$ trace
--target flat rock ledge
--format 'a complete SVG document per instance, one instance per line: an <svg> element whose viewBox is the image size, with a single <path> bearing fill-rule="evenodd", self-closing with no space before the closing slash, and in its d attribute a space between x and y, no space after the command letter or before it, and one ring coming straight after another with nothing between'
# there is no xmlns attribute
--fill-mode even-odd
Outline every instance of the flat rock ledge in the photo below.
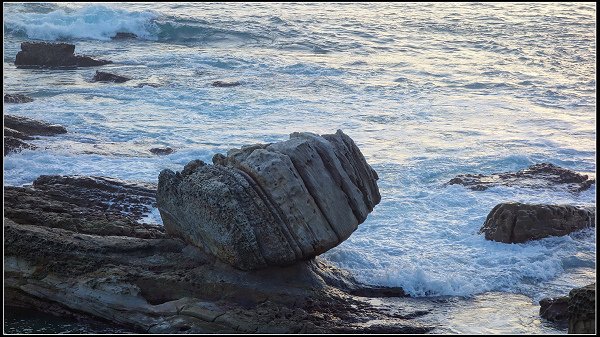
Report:
<svg viewBox="0 0 600 337"><path fill-rule="evenodd" d="M484 234L486 239L506 243L519 243L551 236L562 236L581 229L595 226L595 207L580 207L569 205L525 204L521 203L511 202L499 204L492 209L479 232Z"/></svg>
<svg viewBox="0 0 600 337"><path fill-rule="evenodd" d="M75 45L64 43L28 42L23 42L21 45L21 51L18 52L15 59L15 65L19 68L71 68L82 67L99 66L111 63L111 61L94 59L88 56L74 55Z"/></svg>
<svg viewBox="0 0 600 337"><path fill-rule="evenodd" d="M51 136L68 132L63 126L48 123L24 117L8 115L3 115L4 125L4 155L11 153L20 151L24 149L35 149L35 146L24 141L26 140L37 139L33 136Z"/></svg>
<svg viewBox="0 0 600 337"><path fill-rule="evenodd" d="M230 150L225 157L219 153L213 157L213 166L198 160L188 163L181 172L165 170L160 173L157 198L157 203L166 231L199 247L226 263L243 270L259 269L271 266L285 266L314 257L334 247L347 239L380 201L376 172L370 167L352 139L339 130L336 134L319 136L311 133L293 133L287 141L270 144L258 144Z"/></svg>
<svg viewBox="0 0 600 337"><path fill-rule="evenodd" d="M414 321L412 312L386 312L369 305L364 298L351 296L362 287L346 273L318 259L302 261L287 267L269 267L262 270L242 271L222 262L195 246L166 234L162 226L143 221L148 210L152 207L156 191L153 185L128 182L106 177L42 176L29 187L5 187L4 206L4 283L5 305L30 308L50 312L100 318L122 325L141 333L426 333L433 328Z"/></svg>
<svg viewBox="0 0 600 337"><path fill-rule="evenodd" d="M526 169L515 172L494 173L490 175L476 174L462 174L452 179L447 183L448 185L459 184L464 186L472 190L482 191L495 186L513 186L538 189L543 188L563 188L572 192L580 192L588 189L595 183L595 179L591 179L586 175L548 163L542 163L533 165Z"/></svg>

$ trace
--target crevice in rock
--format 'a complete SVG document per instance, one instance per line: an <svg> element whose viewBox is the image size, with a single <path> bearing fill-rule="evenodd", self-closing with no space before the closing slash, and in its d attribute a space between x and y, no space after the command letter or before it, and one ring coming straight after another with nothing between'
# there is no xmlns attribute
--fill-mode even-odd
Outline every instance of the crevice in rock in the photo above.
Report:
<svg viewBox="0 0 600 337"><path fill-rule="evenodd" d="M292 247L297 259L301 259L305 257L295 233L289 228L291 227L283 212L277 204L273 201L271 197L255 178L251 172L240 165L236 165L236 169L238 169L241 175L245 178L256 193L271 212L271 214L276 221L287 240L288 244Z"/></svg>

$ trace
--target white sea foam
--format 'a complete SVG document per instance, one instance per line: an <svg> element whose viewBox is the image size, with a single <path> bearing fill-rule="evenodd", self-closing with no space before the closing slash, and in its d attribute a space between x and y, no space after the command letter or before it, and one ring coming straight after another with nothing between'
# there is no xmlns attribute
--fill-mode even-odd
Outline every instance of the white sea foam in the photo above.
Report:
<svg viewBox="0 0 600 337"><path fill-rule="evenodd" d="M143 39L156 39L156 27L153 22L158 16L155 12L151 11L138 12L115 8L108 5L93 5L74 9L59 9L46 13L31 13L25 12L10 14L4 14L4 28L9 32L25 34L27 38L45 40L74 39L85 39L108 40L118 32L126 32L133 33Z"/></svg>

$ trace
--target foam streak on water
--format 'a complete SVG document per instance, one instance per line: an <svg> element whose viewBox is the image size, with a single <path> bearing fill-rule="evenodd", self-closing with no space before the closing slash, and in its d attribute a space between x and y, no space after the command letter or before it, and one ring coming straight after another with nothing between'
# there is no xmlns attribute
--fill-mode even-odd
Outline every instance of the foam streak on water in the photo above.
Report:
<svg viewBox="0 0 600 337"><path fill-rule="evenodd" d="M34 141L41 149L5 157L4 184L19 185L30 183L40 174L73 174L102 175L155 183L160 169L179 169L192 158L209 161L213 153L250 143L282 141L293 131L332 133L341 128L354 139L379 175L382 202L349 240L324 255L329 260L350 270L363 282L404 287L412 296L473 295L493 291L520 293L535 299L562 294L595 280L595 230L514 245L486 241L477 233L489 211L498 203L509 201L596 205L595 189L578 194L549 190L533 190L500 187L478 192L443 184L458 174L503 172L523 169L534 163L548 162L578 171L596 172L595 4L403 4L399 3L313 4L133 4L4 4L4 91L25 93L36 99L33 103L5 105L5 112L65 124L69 134ZM135 78L124 84L90 83L95 69L60 71L16 69L13 64L20 42L31 39L75 41L76 52L116 61L102 69ZM110 36L119 31L136 33L141 39L130 41L110 41ZM165 157L152 156L147 149L168 145L177 151ZM212 88L213 80L240 80L243 85L233 88ZM160 87L137 87L144 82L159 83Z"/></svg>

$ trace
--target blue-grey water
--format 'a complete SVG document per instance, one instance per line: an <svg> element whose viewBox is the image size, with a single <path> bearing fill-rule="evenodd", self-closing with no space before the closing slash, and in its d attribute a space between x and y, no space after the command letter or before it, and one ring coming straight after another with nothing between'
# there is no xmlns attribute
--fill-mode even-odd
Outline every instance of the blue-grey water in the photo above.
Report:
<svg viewBox="0 0 600 337"><path fill-rule="evenodd" d="M4 3L4 92L27 94L35 99L33 103L4 105L4 112L66 125L68 134L32 141L42 149L5 156L4 185L26 185L42 174L101 175L155 183L161 169L180 170L190 159L210 160L213 154L246 144L281 141L297 130L331 134L339 128L353 138L378 174L382 200L369 217L347 241L323 255L329 261L352 272L361 282L402 287L414 296L462 296L468 300L453 307L464 316L448 332L489 332L522 333L565 332L543 324L536 313L539 298L567 294L570 289L596 281L596 229L520 244L508 244L486 241L478 232L489 211L499 202L561 203L596 206L595 188L576 194L564 191L503 187L477 191L443 184L458 174L515 171L536 163L547 162L596 176L596 4L506 3L411 4L401 3L307 4L236 3L30 4ZM68 41L76 44L76 52L114 61L101 69L134 78L125 84L91 83L96 68L60 71L15 69L14 58L25 40ZM153 156L147 149L168 145L177 151L167 156ZM109 38L117 32L133 32L141 38L117 42ZM211 87L213 80L240 81L242 86L227 88ZM478 299L501 311L470 310ZM161 222L156 209L146 220ZM518 307L524 297L529 308ZM502 327L495 329L493 315Z"/></svg>

